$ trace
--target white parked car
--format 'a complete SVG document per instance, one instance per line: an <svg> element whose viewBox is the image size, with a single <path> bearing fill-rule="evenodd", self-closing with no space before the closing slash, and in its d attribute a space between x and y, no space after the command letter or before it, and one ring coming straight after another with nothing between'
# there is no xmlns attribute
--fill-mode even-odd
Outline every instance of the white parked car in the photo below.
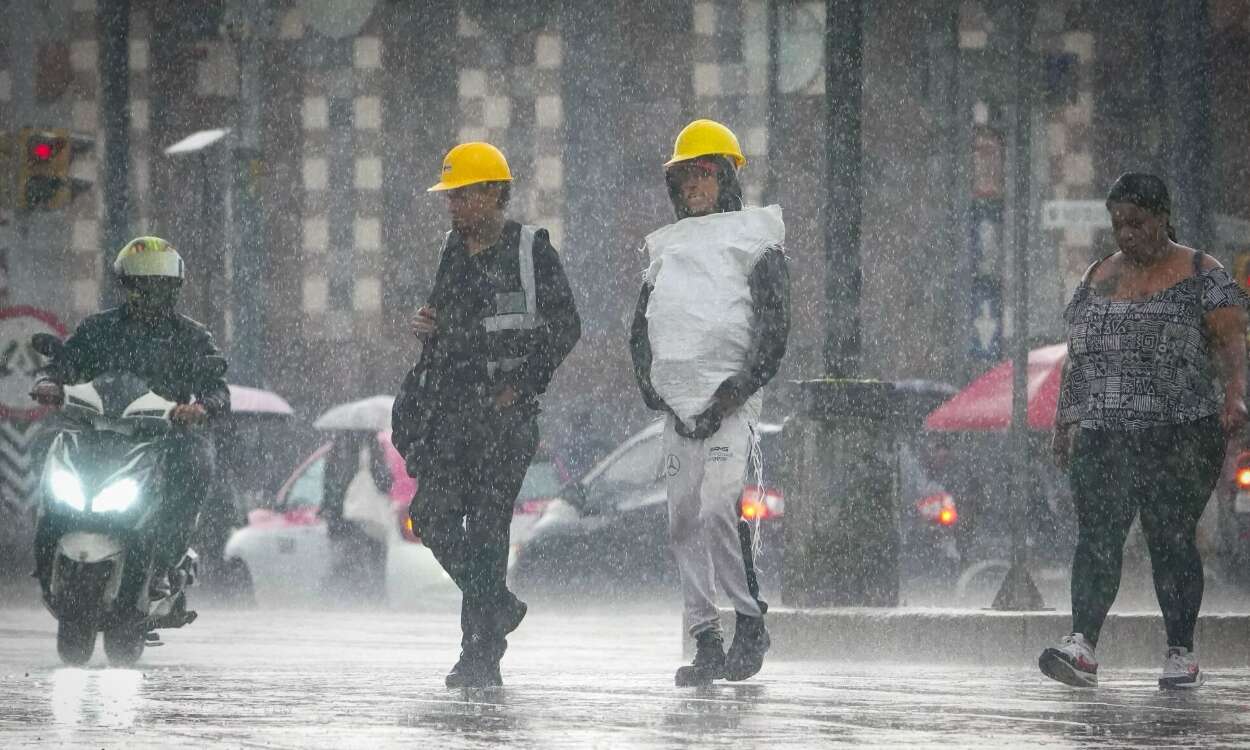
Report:
<svg viewBox="0 0 1250 750"><path fill-rule="evenodd" d="M252 583L256 601L263 606L303 603L318 598L330 573L334 555L325 520L320 515L325 493L324 479L331 443L324 444L312 453L295 470L281 488L271 506L248 513L248 524L232 533L224 552L227 563L243 567ZM347 492L356 496L355 505L375 508L370 520L361 522L371 536L385 544L385 593L388 604L399 606L418 602L432 595L453 594L457 589L427 548L414 536L407 509L416 489L416 482L405 472L404 461L391 444L389 431L375 435L392 482L388 493L381 492L363 467ZM516 504L512 526L513 549L524 539L547 501L557 495L566 478L563 468L540 448L527 474Z"/></svg>

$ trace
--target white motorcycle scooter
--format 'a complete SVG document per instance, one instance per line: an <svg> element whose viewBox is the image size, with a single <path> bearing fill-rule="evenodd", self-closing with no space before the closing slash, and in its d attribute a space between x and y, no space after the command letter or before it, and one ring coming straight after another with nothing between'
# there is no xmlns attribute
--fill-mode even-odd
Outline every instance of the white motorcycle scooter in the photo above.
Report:
<svg viewBox="0 0 1250 750"><path fill-rule="evenodd" d="M170 574L169 593L156 595L150 590L155 568L159 512L165 500L161 455L168 441L178 437L169 415L177 404L153 392L147 382L131 373L105 373L89 383L64 387L64 401L42 471L40 512L46 543L54 547L53 559L40 579L45 605L58 620L57 649L63 662L80 665L91 659L97 634L102 631L105 651L112 665L130 665L140 658L146 645L161 645L152 631L157 628L178 628L195 620L197 614L186 607L185 590L196 581L197 559L190 550ZM31 341L36 351L54 358L63 346L57 338L41 333Z"/></svg>

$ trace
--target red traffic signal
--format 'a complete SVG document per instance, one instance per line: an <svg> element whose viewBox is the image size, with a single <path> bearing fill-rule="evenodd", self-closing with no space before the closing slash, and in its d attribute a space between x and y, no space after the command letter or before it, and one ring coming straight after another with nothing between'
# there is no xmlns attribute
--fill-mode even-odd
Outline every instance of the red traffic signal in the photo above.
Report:
<svg viewBox="0 0 1250 750"><path fill-rule="evenodd" d="M30 144L29 151L30 157L36 161L45 162L52 160L62 144L56 143L49 140L39 140Z"/></svg>
<svg viewBox="0 0 1250 750"><path fill-rule="evenodd" d="M90 187L90 181L77 178L70 173L74 156L92 147L90 138L72 135L67 129L42 129L26 128L19 131L20 147L16 152L22 155L19 165L17 204L19 208L29 210L53 210L66 207L75 195Z"/></svg>

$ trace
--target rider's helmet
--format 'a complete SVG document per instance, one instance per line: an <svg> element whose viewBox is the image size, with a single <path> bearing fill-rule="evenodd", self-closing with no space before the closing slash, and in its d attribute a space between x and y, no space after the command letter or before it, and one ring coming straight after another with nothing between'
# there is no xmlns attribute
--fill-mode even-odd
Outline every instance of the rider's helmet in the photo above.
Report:
<svg viewBox="0 0 1250 750"><path fill-rule="evenodd" d="M153 236L143 236L131 240L119 252L113 265L114 272L123 282L133 279L147 277L173 278L181 281L185 279L185 265L183 259L171 243L161 238Z"/></svg>
<svg viewBox="0 0 1250 750"><path fill-rule="evenodd" d="M134 312L147 316L161 316L171 314L177 302L180 290L185 278L185 264L177 250L166 240L153 236L144 236L132 240L121 249L113 265L114 271L126 291L127 306Z"/></svg>

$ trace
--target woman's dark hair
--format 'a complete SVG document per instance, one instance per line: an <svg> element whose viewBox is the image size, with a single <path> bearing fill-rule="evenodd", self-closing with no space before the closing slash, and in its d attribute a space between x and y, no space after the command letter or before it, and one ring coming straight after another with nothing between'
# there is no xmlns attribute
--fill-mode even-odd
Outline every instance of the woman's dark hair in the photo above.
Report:
<svg viewBox="0 0 1250 750"><path fill-rule="evenodd" d="M738 178L736 167L730 159L721 155L712 155L697 158L701 161L711 161L717 166L718 196L716 208L717 213L736 211L743 209L742 188ZM680 186L674 170L667 170L666 181L670 198L678 220L686 218L690 215L680 196Z"/></svg>
<svg viewBox="0 0 1250 750"><path fill-rule="evenodd" d="M1170 217L1166 224L1166 229L1169 239L1176 243L1176 233L1170 222L1171 204L1170 194L1164 181L1156 175L1137 172L1129 172L1121 175L1112 186L1107 196L1106 203L1129 203L1158 216L1166 215Z"/></svg>

